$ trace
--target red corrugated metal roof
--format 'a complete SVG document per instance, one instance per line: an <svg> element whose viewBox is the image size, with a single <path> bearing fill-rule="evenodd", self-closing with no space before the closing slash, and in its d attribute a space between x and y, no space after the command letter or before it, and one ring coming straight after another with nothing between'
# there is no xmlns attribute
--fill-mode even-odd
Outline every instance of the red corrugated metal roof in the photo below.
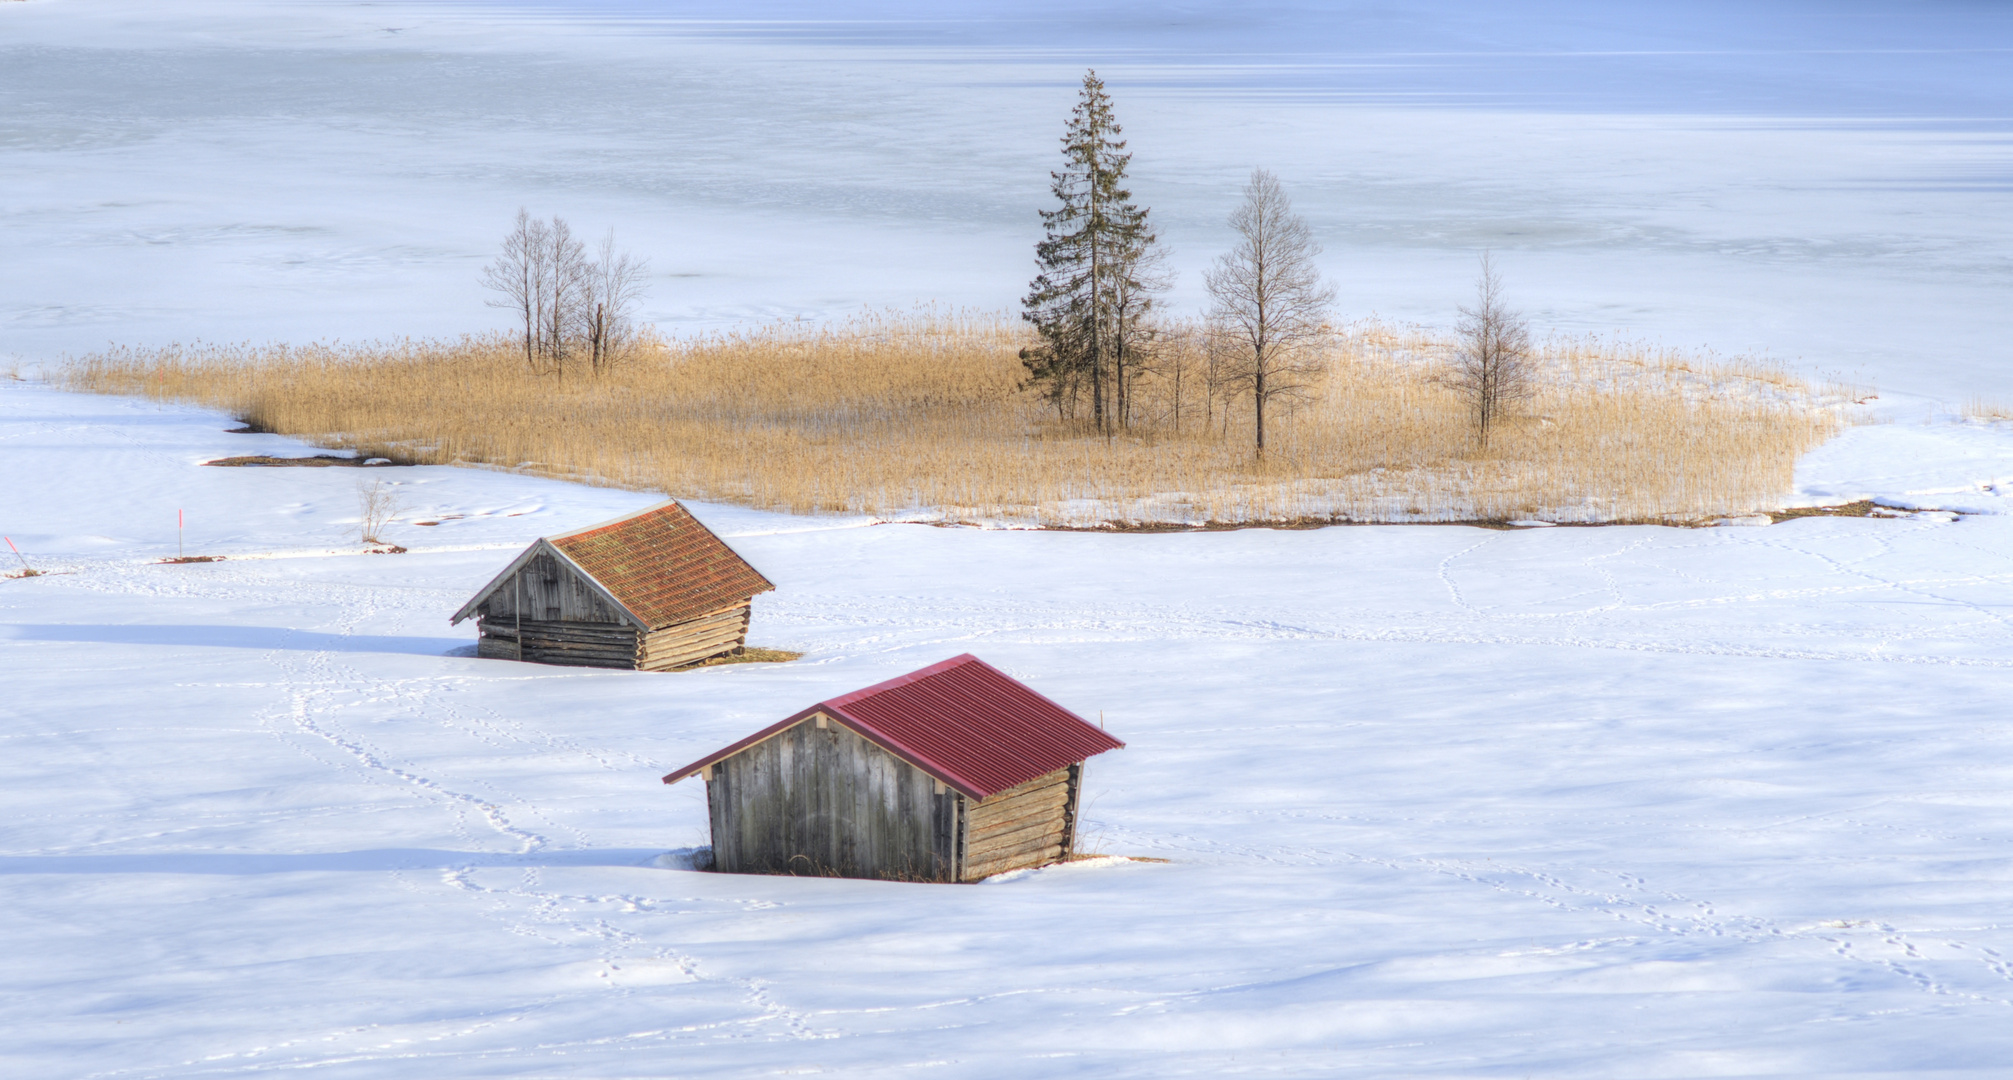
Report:
<svg viewBox="0 0 2013 1080"><path fill-rule="evenodd" d="M669 501L624 518L570 533L546 538L649 627L656 629L747 602L753 595L773 589L773 585L675 501Z"/></svg>
<svg viewBox="0 0 2013 1080"><path fill-rule="evenodd" d="M909 674L823 702L663 777L669 784L727 758L822 711L971 798L982 799L1104 751L1122 747L1124 743L968 653Z"/></svg>

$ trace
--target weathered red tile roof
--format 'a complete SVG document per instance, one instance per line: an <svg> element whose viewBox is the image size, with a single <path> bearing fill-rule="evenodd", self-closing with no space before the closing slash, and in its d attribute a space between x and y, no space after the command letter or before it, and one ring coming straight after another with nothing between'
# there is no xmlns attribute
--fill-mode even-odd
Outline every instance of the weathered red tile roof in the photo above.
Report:
<svg viewBox="0 0 2013 1080"><path fill-rule="evenodd" d="M664 783L676 782L735 754L822 712L971 798L982 799L1124 744L1028 687L967 653L897 678L822 702L665 776Z"/></svg>
<svg viewBox="0 0 2013 1080"><path fill-rule="evenodd" d="M668 501L621 519L545 539L592 577L648 627L656 629L746 602L753 595L772 590L774 586L676 501Z"/></svg>

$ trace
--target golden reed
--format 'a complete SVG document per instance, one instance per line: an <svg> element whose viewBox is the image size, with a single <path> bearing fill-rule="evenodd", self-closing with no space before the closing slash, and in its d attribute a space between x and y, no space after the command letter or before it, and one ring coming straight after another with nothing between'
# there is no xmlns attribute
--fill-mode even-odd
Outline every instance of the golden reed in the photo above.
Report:
<svg viewBox="0 0 2013 1080"><path fill-rule="evenodd" d="M678 340L647 340L606 375L534 376L507 335L365 345L121 348L71 361L63 375L71 388L193 402L230 411L258 427L333 447L427 463L478 463L597 483L794 512L924 513L959 520L1071 527L1109 522L1189 524L1321 520L1692 520L1773 507L1789 492L1795 460L1840 428L1839 396L1764 365L1721 362L1605 339L1551 339L1538 351L1539 391L1478 450L1464 405L1443 381L1450 341L1427 330L1367 322L1336 328L1320 374L1288 408L1269 408L1267 458L1253 459L1249 404L1210 379L1201 330L1177 325L1131 390L1131 429L1101 437L1021 386L1024 329L1006 316L925 312L867 315L836 325L785 324Z"/></svg>

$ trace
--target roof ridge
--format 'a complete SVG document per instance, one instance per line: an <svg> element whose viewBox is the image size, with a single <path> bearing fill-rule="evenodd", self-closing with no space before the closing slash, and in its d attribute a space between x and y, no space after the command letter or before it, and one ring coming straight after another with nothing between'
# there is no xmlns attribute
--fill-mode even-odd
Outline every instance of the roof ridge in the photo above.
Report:
<svg viewBox="0 0 2013 1080"><path fill-rule="evenodd" d="M842 709L845 705L929 678L968 663L975 663L991 670L997 671L971 653L967 652L900 676L823 701L821 705Z"/></svg>
<svg viewBox="0 0 2013 1080"><path fill-rule="evenodd" d="M568 558L587 576L596 581L638 617L644 627L652 630L698 618L708 613L746 606L751 596L774 589L774 585L676 499L669 499L623 517L540 540Z"/></svg>
<svg viewBox="0 0 2013 1080"><path fill-rule="evenodd" d="M600 530L617 526L668 506L677 506L682 509L682 505L675 498L667 498L661 501L631 512L593 524L562 533L552 534L539 538L555 543L561 540L576 539Z"/></svg>

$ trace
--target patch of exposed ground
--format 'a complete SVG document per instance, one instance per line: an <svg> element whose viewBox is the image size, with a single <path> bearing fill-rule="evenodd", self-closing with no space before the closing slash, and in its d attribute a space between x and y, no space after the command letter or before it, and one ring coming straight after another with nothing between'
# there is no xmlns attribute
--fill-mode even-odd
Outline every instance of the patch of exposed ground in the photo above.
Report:
<svg viewBox="0 0 2013 1080"><path fill-rule="evenodd" d="M1877 505L1871 500L1860 500L1836 506L1800 507L1768 512L1774 524L1798 518L1813 517L1867 517L1871 516L1888 517L1901 516L1911 512Z"/></svg>
<svg viewBox="0 0 2013 1080"><path fill-rule="evenodd" d="M804 656L803 652L752 647L746 647L727 655L711 658L685 667L678 670L690 670L701 667L748 663L778 663L794 661Z"/></svg>
<svg viewBox="0 0 2013 1080"><path fill-rule="evenodd" d="M1037 531L1140 533L1215 532L1249 529L1302 530L1342 526L1401 525L1456 526L1512 531L1536 528L1602 528L1620 526L1656 525L1677 528L1708 528L1721 526L1726 518L1678 519L1627 519L1593 522L1543 522L1519 520L1476 519L1436 521L1364 521L1341 517L1311 517L1250 522L1208 522L1194 525L1108 521L1094 525L1076 526L1041 526ZM1867 499L1833 506L1799 507L1756 513L1755 517L1767 516L1772 524L1810 517L1908 518L1917 514L1937 512L1964 515L1967 511L1945 511L1932 508L1900 508L1881 505ZM982 527L977 522L948 521L931 523L943 527Z"/></svg>
<svg viewBox="0 0 2013 1080"><path fill-rule="evenodd" d="M331 455L319 455L308 457L278 457L266 455L248 455L228 457L202 462L204 466L243 467L384 467L406 464L384 458L360 458Z"/></svg>

